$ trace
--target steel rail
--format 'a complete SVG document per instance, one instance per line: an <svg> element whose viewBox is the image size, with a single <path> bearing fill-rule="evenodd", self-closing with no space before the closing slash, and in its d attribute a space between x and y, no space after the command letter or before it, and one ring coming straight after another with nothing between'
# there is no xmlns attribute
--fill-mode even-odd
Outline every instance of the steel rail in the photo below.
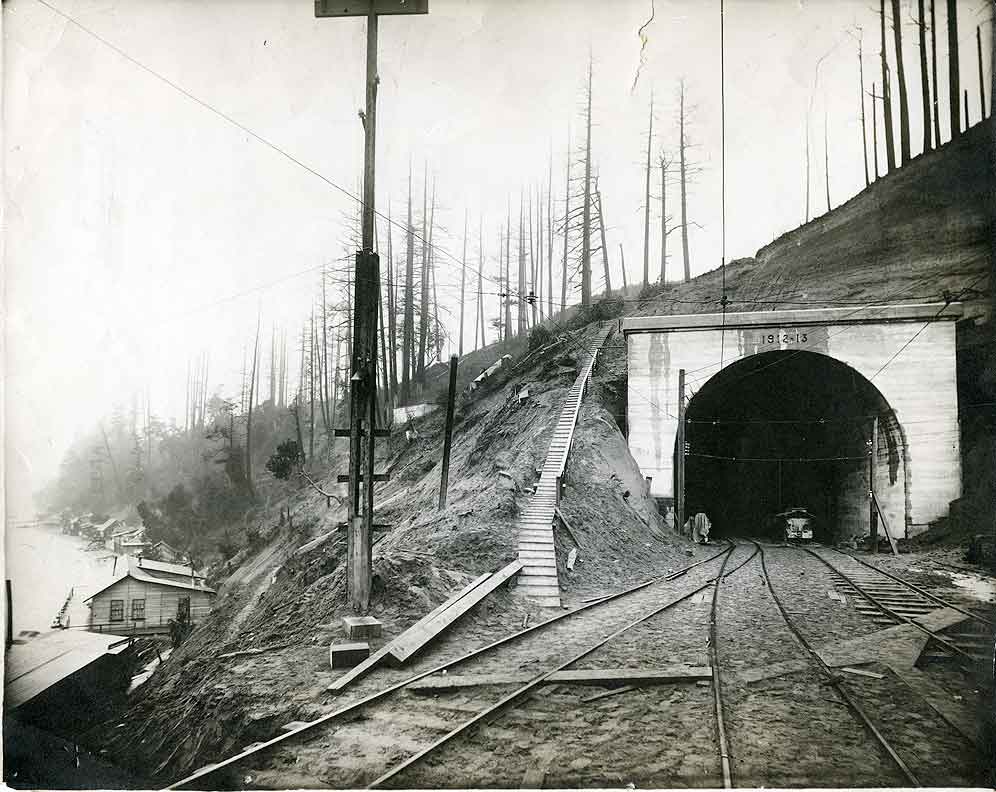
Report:
<svg viewBox="0 0 996 792"><path fill-rule="evenodd" d="M719 668L718 639L717 620L716 616L721 582L725 577L723 573L732 554L725 558L719 575L716 579L710 614L709 637L709 650L717 734L717 742L719 749L724 786L728 789L733 788L732 773L724 720L721 679ZM750 562L757 553L756 546L748 559L737 567L737 570Z"/></svg>
<svg viewBox="0 0 996 792"><path fill-rule="evenodd" d="M207 765L164 789L182 789L256 754L358 710L407 686L428 676L454 667L498 647L516 640L530 633L585 611L656 584L669 582L685 575L693 569L713 561L731 551L732 547L666 575L657 577L582 605L575 609L558 614L444 663L375 692L351 704L334 711L245 750L217 763Z"/></svg>
<svg viewBox="0 0 996 792"><path fill-rule="evenodd" d="M915 786L922 786L915 775L873 723L863 709L846 690L841 681L804 637L793 623L773 587L766 566L764 550L759 543L753 542L759 551L764 582L786 625L798 643L816 662L819 668L855 716L871 734L899 769L909 783Z"/></svg>
<svg viewBox="0 0 996 792"><path fill-rule="evenodd" d="M736 548L731 542L729 549L723 551L726 556L723 566L718 574L693 590L662 605L654 608L585 649L580 653L555 667L541 673L519 688L441 737L425 748L399 763L372 782L365 788L372 789L378 788L444 745L454 738L466 732L482 721L497 715L502 711L527 695L547 678L581 660L625 632L692 597L723 577L723 569ZM727 575L731 574L752 558L753 554L751 556Z"/></svg>
<svg viewBox="0 0 996 792"><path fill-rule="evenodd" d="M854 555L835 548L829 548L856 561L861 564L911 589L921 595L937 603L961 613L974 620L990 626L994 626L994 622L986 618L945 600L935 595L913 583L876 566Z"/></svg>
<svg viewBox="0 0 996 792"><path fill-rule="evenodd" d="M807 547L799 547L803 550L819 560L879 609L897 621L911 625L925 633L931 638L944 647L968 660L970 664L970 668L979 664L980 660L949 641L938 633L927 628L913 619L898 613L881 602L873 595L869 593L860 586L850 577L819 554Z"/></svg>

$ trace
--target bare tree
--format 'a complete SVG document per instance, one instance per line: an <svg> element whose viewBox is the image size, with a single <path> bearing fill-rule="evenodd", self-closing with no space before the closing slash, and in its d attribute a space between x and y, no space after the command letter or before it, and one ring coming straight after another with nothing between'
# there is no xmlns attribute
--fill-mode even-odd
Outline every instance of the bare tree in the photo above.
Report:
<svg viewBox="0 0 996 792"><path fill-rule="evenodd" d="M957 0L947 0L948 61L949 65L949 90L951 139L957 137L960 132L960 108L959 104L961 97L959 61L959 52L957 10Z"/></svg>
<svg viewBox="0 0 996 792"><path fill-rule="evenodd" d="M687 122L685 108L685 83L683 78L679 83L679 146L680 168L680 200L684 281L688 282L690 278L690 266L688 233L687 200L688 167L687 150L688 146L686 132ZM808 188L807 190L807 204L808 202Z"/></svg>
<svg viewBox="0 0 996 792"><path fill-rule="evenodd" d="M547 254L548 272L547 293L548 317L552 317L554 313L553 302L553 266L552 262L553 252L553 200L552 196L553 188L552 178L553 166L553 161L552 140L550 147L548 175L547 208Z"/></svg>
<svg viewBox="0 0 996 792"><path fill-rule="evenodd" d="M894 38L896 58L896 67L899 91L900 108L900 140L901 160L904 165L910 160L910 131L908 101L903 57L900 0L891 0Z"/></svg>
<svg viewBox="0 0 996 792"><path fill-rule="evenodd" d="M919 57L921 84L921 95L923 134L923 152L928 152L932 149L931 136L931 117L930 84L928 73L926 34L925 1L918 0L918 31Z"/></svg>
<svg viewBox="0 0 996 792"><path fill-rule="evenodd" d="M504 337L506 341L511 338L512 334L511 309L510 296L510 246L511 228L510 197L507 202L507 217L505 229L505 265L504 308Z"/></svg>
<svg viewBox="0 0 996 792"><path fill-rule="evenodd" d="M596 199L599 221L601 244L601 250L603 261L605 285L605 297L610 296L612 289L611 285L610 266L607 251L604 218L602 207L601 192L596 188Z"/></svg>
<svg viewBox="0 0 996 792"><path fill-rule="evenodd" d="M873 136L873 159L875 179L879 179L878 145L877 122L877 102L880 97L876 94L875 87L875 83L873 80L871 93L873 116L872 122Z"/></svg>
<svg viewBox="0 0 996 792"><path fill-rule="evenodd" d="M936 34L935 9L935 0L930 0L931 57L931 81L933 86L932 109L934 136L934 144L937 148L941 146L941 141L939 105L938 94L939 86L937 69Z"/></svg>
<svg viewBox="0 0 996 792"><path fill-rule="evenodd" d="M581 261L582 279L582 307L588 307L591 302L591 166L591 114L592 92L592 58L589 54L588 79L587 83L585 120L586 128L586 139L584 165L585 170L584 183L584 194L582 232L582 257Z"/></svg>
<svg viewBox="0 0 996 792"><path fill-rule="evenodd" d="M565 179L565 210L564 233L564 244L562 268L562 279L561 290L560 311L563 312L566 307L566 301L568 274L568 254L569 244L568 223L570 215L570 134L568 129L567 163L565 170L566 174Z"/></svg>
<svg viewBox="0 0 996 792"><path fill-rule="evenodd" d="M896 167L895 156L889 75L886 44L885 0L880 0L880 53L883 87L883 123L884 121L887 172L891 172Z"/></svg>
<svg viewBox="0 0 996 792"><path fill-rule="evenodd" d="M863 79L863 61L862 32L859 27L858 32L859 89L860 113L864 174L866 189L870 184L868 163L867 140L865 108L865 93Z"/></svg>
<svg viewBox="0 0 996 792"><path fill-rule="evenodd" d="M661 257L660 286L666 285L667 237L674 231L674 227L668 228L671 217L667 214L666 197L667 175L669 169L673 163L673 159L662 153L659 159L661 182L660 207L661 217Z"/></svg>
<svg viewBox="0 0 996 792"><path fill-rule="evenodd" d="M459 319L458 350L458 356L463 357L464 317L465 286L466 276L467 233L468 221L468 211L465 207L465 217L463 241L463 251L461 261L461 279L460 296Z"/></svg>
<svg viewBox="0 0 996 792"><path fill-rule="evenodd" d="M624 254L623 247L622 243L619 243L620 258L621 264L623 287L624 291L628 289L627 276L625 264Z"/></svg>
<svg viewBox="0 0 996 792"><path fill-rule="evenodd" d="M404 312L402 336L402 389L401 398L406 404L410 396L410 384L413 359L414 339L414 298L413 291L414 269L414 230L412 212L412 174L410 161L409 168L409 179L406 242L406 267L404 301Z"/></svg>
<svg viewBox="0 0 996 792"><path fill-rule="evenodd" d="M518 293L517 332L520 336L525 334L528 330L524 296L526 292L526 258L525 249L523 196L520 191L520 210L518 244Z"/></svg>
<svg viewBox="0 0 996 792"><path fill-rule="evenodd" d="M980 90L980 107L981 113L980 118L984 120L986 117L986 99L985 101L986 87L984 78L983 57L981 34L981 26L977 26L976 31L976 36L978 63L978 70Z"/></svg>
<svg viewBox="0 0 996 792"><path fill-rule="evenodd" d="M826 192L827 212L831 211L829 176L828 142L828 117L825 109L824 118L824 138L825 168L825 186Z"/></svg>
<svg viewBox="0 0 996 792"><path fill-rule="evenodd" d="M256 331L254 341L254 346L250 379L246 431L246 446L245 469L247 487L251 497L255 497L255 492L252 475L252 417L255 394L255 386L257 374L257 364L259 344L260 318L258 314Z"/></svg>
<svg viewBox="0 0 996 792"><path fill-rule="evenodd" d="M483 215L479 220L479 250L478 271L477 304L475 316L475 334L474 349L479 349L478 336L478 331L480 331L480 347L487 346L485 330L483 295L483 276L484 262L483 241L484 237L483 226Z"/></svg>
<svg viewBox="0 0 996 792"><path fill-rule="evenodd" d="M651 170L651 156L653 121L653 93L651 90L647 139L645 177L644 224L643 279L643 287L647 286L649 282L649 251L650 229L650 192Z"/></svg>
<svg viewBox="0 0 996 792"><path fill-rule="evenodd" d="M428 337L429 307L429 293L430 279L429 262L430 246L428 242L429 232L427 227L429 220L428 193L428 175L426 164L425 169L423 204L422 262L420 315L419 330L419 343L416 374L416 379L421 385L423 381L425 365L426 346Z"/></svg>

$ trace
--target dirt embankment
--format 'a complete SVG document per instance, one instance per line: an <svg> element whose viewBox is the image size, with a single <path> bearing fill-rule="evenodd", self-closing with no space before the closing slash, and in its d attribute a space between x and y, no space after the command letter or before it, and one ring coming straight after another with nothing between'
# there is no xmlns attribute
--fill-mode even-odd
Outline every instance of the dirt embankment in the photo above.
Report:
<svg viewBox="0 0 996 792"><path fill-rule="evenodd" d="M201 766L232 754L252 742L274 736L283 723L316 715L327 708L325 689L335 676L328 664L328 645L344 637L340 618L349 613L346 602L344 511L307 488L272 507L290 506L294 525L273 520L265 526L263 547L245 557L223 584L214 613L135 695L126 714L92 733L90 741L157 779L176 779ZM409 443L401 426L383 445L379 467L391 469L391 480L378 487L376 522L388 526L374 533L372 613L384 622L384 639L396 635L477 575L499 568L515 558L516 520L541 467L562 403L573 381L592 326L523 358L458 404L446 509L437 510L444 417L442 410L414 422L418 437ZM564 565L575 540L561 528L556 533L566 602L617 589L661 573L687 559L685 543L665 530L617 425L626 364L621 349L607 349L582 411L568 470L563 511L582 546L573 571ZM537 609L503 590L468 615L470 634L483 644L509 631L509 610L521 616ZM529 397L519 400L518 391L528 385Z"/></svg>

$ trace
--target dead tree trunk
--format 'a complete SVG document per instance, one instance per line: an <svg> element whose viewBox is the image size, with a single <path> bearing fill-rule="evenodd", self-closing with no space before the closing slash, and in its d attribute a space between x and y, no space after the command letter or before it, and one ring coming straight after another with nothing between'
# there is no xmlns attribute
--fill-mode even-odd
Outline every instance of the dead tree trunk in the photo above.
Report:
<svg viewBox="0 0 996 792"><path fill-rule="evenodd" d="M529 317L531 321L531 327L537 326L536 271L537 264L535 256L535 251L533 233L533 218L532 195L530 190L529 199L528 222L529 262L528 266L529 282L529 288L528 299L530 308L529 313Z"/></svg>
<svg viewBox="0 0 996 792"><path fill-rule="evenodd" d="M610 266L607 251L604 218L600 190L596 190L596 199L599 222L605 283L605 296L610 297L612 289L611 285Z"/></svg>
<svg viewBox="0 0 996 792"><path fill-rule="evenodd" d="M662 154L660 161L661 179L661 194L660 198L661 216L661 257L660 286L666 286L666 272L667 250L666 244L668 232L667 225L666 202L666 175L669 162Z"/></svg>
<svg viewBox="0 0 996 792"><path fill-rule="evenodd" d="M901 19L900 0L892 0L892 14L898 84L899 88L900 112L900 139L901 161L904 166L910 159L910 129L908 100L903 57Z"/></svg>
<svg viewBox="0 0 996 792"><path fill-rule="evenodd" d="M415 379L418 383L422 383L424 370L429 316L429 248L427 240L428 208L428 188L427 165L425 171L423 203L422 256L421 289L419 332L419 344Z"/></svg>
<svg viewBox="0 0 996 792"><path fill-rule="evenodd" d="M547 296L548 318L552 318L554 314L553 301L553 266L552 262L553 250L552 183L553 158L552 143L551 140L548 174L547 213L547 237L548 267Z"/></svg>
<svg viewBox="0 0 996 792"><path fill-rule="evenodd" d="M986 87L984 78L983 57L981 35L981 26L977 26L976 31L976 36L978 63L978 70L980 89L980 106L981 114L980 119L984 120L986 117L986 101L985 97L986 91Z"/></svg>
<svg viewBox="0 0 996 792"><path fill-rule="evenodd" d="M401 398L406 404L410 396L410 386L414 344L414 306L413 283L414 257L414 230L412 214L412 179L410 162L409 177L406 246L406 265L404 303L404 313L402 333L402 386Z"/></svg>
<svg viewBox="0 0 996 792"><path fill-rule="evenodd" d="M310 361L308 374L310 407L309 416L309 457L314 459L315 431L315 350L316 346L314 309L312 309L309 343L310 353Z"/></svg>
<svg viewBox="0 0 996 792"><path fill-rule="evenodd" d="M505 294L504 298L505 302L504 310L505 322L505 340L508 341L512 335L511 307L510 300L510 245L511 227L510 198L507 204L507 217L505 243Z"/></svg>
<svg viewBox="0 0 996 792"><path fill-rule="evenodd" d="M625 292L628 288L627 278L627 274L625 264L624 253L622 243L619 243L620 258L622 273L623 289Z"/></svg>
<svg viewBox="0 0 996 792"><path fill-rule="evenodd" d="M680 174L680 185L681 219L684 278L685 283L690 280L690 267L688 233L687 204L687 161L686 152L687 144L685 132L686 123L685 112L685 85L683 79L680 83L679 128Z"/></svg>
<svg viewBox="0 0 996 792"><path fill-rule="evenodd" d="M935 0L930 0L931 57L931 81L933 86L932 105L932 110L934 137L934 147L941 147L940 116L939 112L937 60L936 45Z"/></svg>
<svg viewBox="0 0 996 792"><path fill-rule="evenodd" d="M925 0L918 0L918 28L919 58L921 82L921 95L923 134L923 152L925 153L931 150L931 120L930 83L928 73L926 34Z"/></svg>
<svg viewBox="0 0 996 792"><path fill-rule="evenodd" d="M458 356L463 357L464 317L465 288L466 274L467 233L468 221L468 212L465 207L465 218L463 244L463 254L461 260L461 277L460 298L459 321L458 350Z"/></svg>
<svg viewBox="0 0 996 792"><path fill-rule="evenodd" d="M879 177L878 147L877 124L877 105L878 97L875 91L875 84L873 80L871 93L873 114L873 161L875 177L876 181Z"/></svg>
<svg viewBox="0 0 996 792"><path fill-rule="evenodd" d="M255 497L255 492L252 475L252 421L253 405L255 394L255 385L257 373L257 365L259 341L260 318L258 315L256 332L254 340L254 348L250 381L246 433L246 446L245 469L247 487L251 497Z"/></svg>
<svg viewBox="0 0 996 792"><path fill-rule="evenodd" d="M828 123L827 114L825 111L824 124L824 142L825 164L825 188L826 192L827 212L831 211L829 176L828 142Z"/></svg>
<svg viewBox="0 0 996 792"><path fill-rule="evenodd" d="M520 211L518 245L518 302L517 333L521 336L527 332L527 313L525 309L526 265L524 227L523 198L520 192Z"/></svg>
<svg viewBox="0 0 996 792"><path fill-rule="evenodd" d="M485 334L485 326L483 296L483 272L484 266L483 243L483 216L479 220L479 253L478 276L477 299L477 308L475 316L475 335L474 350L487 345ZM478 329L480 332L480 344L478 344Z"/></svg>
<svg viewBox="0 0 996 792"><path fill-rule="evenodd" d="M885 0L880 0L880 54L883 88L883 116L885 135L887 173L896 168L893 130L890 85L887 57L886 40Z"/></svg>
<svg viewBox="0 0 996 792"><path fill-rule="evenodd" d="M591 113L592 91L592 62L590 56L589 61L587 92L587 100L585 120L586 124L585 167L584 182L584 199L582 229L582 307L588 307L591 302L591 186Z"/></svg>
<svg viewBox="0 0 996 792"><path fill-rule="evenodd" d="M863 76L863 56L861 39L859 36L858 43L859 65L859 80L860 116L862 140L863 163L866 188L870 185L868 162L865 110Z"/></svg>
<svg viewBox="0 0 996 792"><path fill-rule="evenodd" d="M391 210L389 201L388 206L388 223L387 288L388 334L389 384L390 406L395 406L398 388L397 363L397 336L396 273L393 258L393 231L391 219Z"/></svg>
<svg viewBox="0 0 996 792"><path fill-rule="evenodd" d="M947 0L947 21L949 68L949 90L951 139L957 137L960 132L960 108L959 104L961 97L959 59L957 9L957 0Z"/></svg>
<svg viewBox="0 0 996 792"><path fill-rule="evenodd" d="M643 287L649 286L649 261L650 217L650 196L651 162L652 131L653 115L653 93L651 92L646 155L645 183L644 218L644 244L643 267Z"/></svg>
<svg viewBox="0 0 996 792"><path fill-rule="evenodd" d="M562 269L562 279L561 290L560 311L563 312L566 307L566 301L568 274L569 221L570 215L570 136L568 131L567 163L565 170L565 217L563 230L564 236L564 243Z"/></svg>

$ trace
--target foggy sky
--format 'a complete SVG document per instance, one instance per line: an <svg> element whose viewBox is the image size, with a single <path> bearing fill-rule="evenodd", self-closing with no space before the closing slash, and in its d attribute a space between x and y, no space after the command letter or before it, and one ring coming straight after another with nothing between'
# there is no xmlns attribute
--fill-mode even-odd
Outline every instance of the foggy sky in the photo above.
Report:
<svg viewBox="0 0 996 792"><path fill-rule="evenodd" d="M273 322L286 327L291 347L317 291L319 267L350 255L346 232L356 205L341 192L137 66L35 0L11 0L3 5L7 343L6 398L9 509L30 510L29 493L52 475L74 435L148 387L154 414L182 419L187 359L208 351L212 392L235 395L246 343L261 312L266 356ZM650 16L651 2L539 2L431 0L429 16L382 18L380 26L377 209L403 221L409 159L414 163L416 202L421 202L423 166L437 185L439 291L451 332L456 333L464 210L470 214L469 264L477 270L479 220L483 215L485 275L494 278L498 226L524 189L546 188L551 151L555 214L562 211L568 133L576 147L583 131L580 113L588 54L593 57L593 156L603 196L614 285L620 284L618 245L623 243L630 283L642 276L643 171L650 92L655 96L653 159L663 150L676 155L676 84L684 77L692 109L688 132L699 172L689 194L693 275L721 264L719 3L657 1L642 58L637 30ZM52 4L148 67L350 192L358 193L361 164L365 22L357 19L316 20L308 0L165 2L161 0L50 0ZM863 29L865 87L881 83L875 2L729 0L726 4L726 260L747 255L803 221L805 118L809 111L813 215L825 212L823 126L827 118L831 201L837 206L864 186L858 100L857 28ZM980 117L974 26L983 24L986 78L990 80L988 3L966 1L959 6L961 77L973 123ZM914 2L903 0L904 51L914 155L921 150L920 85ZM942 139L948 140L945 4L937 4ZM659 275L658 205L651 208L651 279ZM681 268L679 236L669 237L669 273ZM466 328L472 343L474 306L468 302ZM601 259L592 261L596 289L601 290ZM554 245L555 281L562 251L559 238ZM669 187L667 201L677 209L678 187ZM381 251L386 250L387 224L380 223ZM394 229L395 255L404 244Z"/></svg>

